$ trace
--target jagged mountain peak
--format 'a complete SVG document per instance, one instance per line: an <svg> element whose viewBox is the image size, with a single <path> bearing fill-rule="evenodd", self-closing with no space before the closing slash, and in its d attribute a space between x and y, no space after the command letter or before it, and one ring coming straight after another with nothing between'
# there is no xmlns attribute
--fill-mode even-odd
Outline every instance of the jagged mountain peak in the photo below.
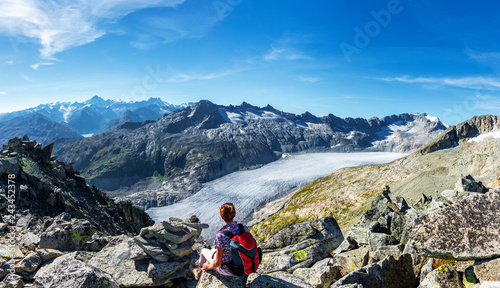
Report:
<svg viewBox="0 0 500 288"><path fill-rule="evenodd" d="M109 100L107 101L100 97L96 95L90 99L84 102L90 104L92 104L101 107L105 107L111 101Z"/></svg>
<svg viewBox="0 0 500 288"><path fill-rule="evenodd" d="M500 116L490 115L478 115L480 116L475 116L468 120L453 126L448 127L442 134L427 145L419 150L418 153L423 154L431 153L436 151L453 147L462 144L463 142L470 141L477 137L500 131Z"/></svg>

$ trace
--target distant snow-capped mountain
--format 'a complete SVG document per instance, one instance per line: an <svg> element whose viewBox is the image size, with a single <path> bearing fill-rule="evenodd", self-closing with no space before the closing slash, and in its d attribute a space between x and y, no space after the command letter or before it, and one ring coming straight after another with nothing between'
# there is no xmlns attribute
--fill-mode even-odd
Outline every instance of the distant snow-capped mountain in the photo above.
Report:
<svg viewBox="0 0 500 288"><path fill-rule="evenodd" d="M113 100L105 100L97 96L95 96L88 100L83 102L60 102L40 105L35 107L15 112L0 114L0 139L9 139L13 136L22 137L22 133L29 134L30 138L46 144L45 141L53 140L48 136L61 135L72 138L76 135L90 136L111 130L126 122L141 122L149 120L156 120L162 117L163 115L188 106L190 104L173 105L163 101L158 98L150 98L149 100L133 102L128 102ZM40 127L23 127L18 125L19 120L23 120L30 119L30 123L45 123ZM65 128L62 132L44 130L47 126L52 129ZM36 136L32 131L37 130ZM39 117L43 115L43 121ZM55 123L47 124L47 121ZM11 124L16 123L15 127Z"/></svg>

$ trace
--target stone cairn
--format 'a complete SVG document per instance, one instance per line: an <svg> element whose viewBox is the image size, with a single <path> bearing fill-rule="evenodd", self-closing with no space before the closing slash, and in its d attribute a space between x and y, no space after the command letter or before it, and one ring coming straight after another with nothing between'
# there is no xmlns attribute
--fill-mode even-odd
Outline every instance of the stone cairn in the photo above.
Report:
<svg viewBox="0 0 500 288"><path fill-rule="evenodd" d="M88 245L83 244L92 242L98 233L93 229L82 230L84 225L89 225L88 221L80 220L61 223L56 223L39 237L31 233L27 233L24 238L30 235L36 240L24 240L20 249L16 250L16 255L8 256L13 260L8 262L0 257L0 287L29 287L50 288L52 284L57 282L61 287L85 287L89 283L96 283L94 287L169 287L188 282L192 277L189 266L205 245L200 236L202 229L208 228L207 224L200 223L196 215L186 219L169 218L169 221L164 221L142 229L139 235L132 237L125 235L106 237L107 245L99 249L88 249ZM9 272L9 268L15 266L15 274ZM12 261L16 265L10 266Z"/></svg>

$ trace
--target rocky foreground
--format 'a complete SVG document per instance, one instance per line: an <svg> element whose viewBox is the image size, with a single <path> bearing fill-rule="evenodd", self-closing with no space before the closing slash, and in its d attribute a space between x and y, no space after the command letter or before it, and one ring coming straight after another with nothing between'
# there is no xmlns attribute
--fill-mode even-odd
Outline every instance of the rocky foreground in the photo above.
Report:
<svg viewBox="0 0 500 288"><path fill-rule="evenodd" d="M204 273L197 287L278 287L382 287L387 288L406 287L500 287L500 189L489 190L469 175L458 180L454 190L443 191L440 197L433 198L422 195L421 199L410 206L403 197L393 197L388 186L372 203L371 208L362 215L361 219L350 231L342 232L334 218L328 217L292 225L273 235L261 245L264 250L263 262L258 272L244 279L217 276L212 273Z"/></svg>
<svg viewBox="0 0 500 288"><path fill-rule="evenodd" d="M454 189L442 191L438 197L423 196L410 204L402 197L393 195L388 186L376 197L371 206L351 228L342 230L333 216L322 216L310 221L290 225L266 236L260 244L264 251L263 261L258 271L246 277L225 277L209 272L203 272L198 282L193 274L199 274L191 265L201 249L207 245L200 236L202 229L208 228L194 216L188 219L171 218L170 221L154 224L145 213L127 203L115 203L94 187L89 187L77 172L51 155L50 146L44 148L25 138L10 140L1 153L0 160L1 187L0 204L3 221L0 225L0 287L66 287L70 288L133 287L386 287L500 287L500 189L489 189L469 175L458 179ZM8 202L11 194L8 179L15 179L15 201Z"/></svg>

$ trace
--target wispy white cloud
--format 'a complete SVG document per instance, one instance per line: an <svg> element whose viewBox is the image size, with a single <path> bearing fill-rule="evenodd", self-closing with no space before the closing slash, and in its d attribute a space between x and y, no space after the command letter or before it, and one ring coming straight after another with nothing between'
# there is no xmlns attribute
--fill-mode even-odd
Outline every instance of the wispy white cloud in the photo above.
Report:
<svg viewBox="0 0 500 288"><path fill-rule="evenodd" d="M5 95L8 93L5 91L0 91L0 95Z"/></svg>
<svg viewBox="0 0 500 288"><path fill-rule="evenodd" d="M6 61L7 64L12 65L14 64L14 61L12 60L8 60L10 61Z"/></svg>
<svg viewBox="0 0 500 288"><path fill-rule="evenodd" d="M271 48L264 56L264 60L268 61L279 60L301 60L299 59L308 60L314 60L314 58L308 55L301 51L288 47L276 48L278 47L271 47Z"/></svg>
<svg viewBox="0 0 500 288"><path fill-rule="evenodd" d="M137 49L148 50L162 43L169 43L181 39L196 39L204 37L218 22L223 21L223 18L219 17L213 5L212 1L199 1L196 6L182 5L174 9L167 10L160 14L153 14L137 19L137 38L129 43Z"/></svg>
<svg viewBox="0 0 500 288"><path fill-rule="evenodd" d="M320 78L312 77L307 77L302 76L298 77L298 79L300 82L309 83L315 83L321 80Z"/></svg>
<svg viewBox="0 0 500 288"><path fill-rule="evenodd" d="M30 79L27 75L22 72L20 72L21 77L26 81L29 81Z"/></svg>
<svg viewBox="0 0 500 288"><path fill-rule="evenodd" d="M237 72L232 70L228 70L223 72L217 73L210 73L206 74L194 73L179 73L171 75L167 78L162 81L163 82L168 82L172 83L181 82L186 82L200 80L210 80L218 78L221 78L234 73Z"/></svg>
<svg viewBox="0 0 500 288"><path fill-rule="evenodd" d="M55 54L69 48L87 44L106 34L106 29L99 24L111 23L124 16L137 10L150 7L167 7L176 6L184 2L184 0L150 0L146 1L138 0L76 0L72 1L60 0L0 0L0 33L17 36L24 36L35 40L41 44L40 54L43 58L52 59Z"/></svg>
<svg viewBox="0 0 500 288"><path fill-rule="evenodd" d="M476 51L469 49L468 48L465 52L468 57L475 60L479 62L484 62L491 63L494 61L499 61L500 59L500 52L482 52Z"/></svg>
<svg viewBox="0 0 500 288"><path fill-rule="evenodd" d="M55 64L51 62L45 62L43 63L37 63L30 66L32 69L36 70L41 66L50 66Z"/></svg>
<svg viewBox="0 0 500 288"><path fill-rule="evenodd" d="M395 77L377 78L380 80L390 82L399 82L415 84L433 85L448 86L471 89L488 90L500 90L500 78L487 77L479 76L474 76L458 78L445 78L423 77L413 77L406 75L399 77Z"/></svg>
<svg viewBox="0 0 500 288"><path fill-rule="evenodd" d="M275 41L271 44L271 48L264 54L263 58L265 61L284 60L315 60L315 58L305 52L302 46L307 43L311 43L311 35L291 34L286 34L281 38Z"/></svg>
<svg viewBox="0 0 500 288"><path fill-rule="evenodd" d="M474 101L476 108L482 109L488 111L494 111L496 114L500 109L500 97L496 96L488 95L477 95L476 93L475 97L476 97L478 101Z"/></svg>

